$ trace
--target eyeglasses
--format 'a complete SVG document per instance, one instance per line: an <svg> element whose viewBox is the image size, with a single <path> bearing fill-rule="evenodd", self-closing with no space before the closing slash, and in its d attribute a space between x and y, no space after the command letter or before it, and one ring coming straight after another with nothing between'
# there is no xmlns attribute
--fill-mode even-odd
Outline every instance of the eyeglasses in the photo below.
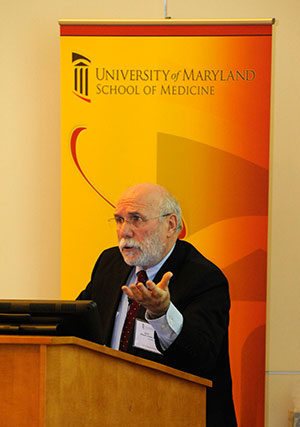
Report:
<svg viewBox="0 0 300 427"><path fill-rule="evenodd" d="M117 228L119 228L126 222L135 228L141 228L145 226L148 221L159 218L166 217L172 214L173 213L166 213L168 214L164 214L151 218L144 218L138 215L133 215L128 218L124 218L120 216L116 216L108 220L110 224L114 224L115 223Z"/></svg>

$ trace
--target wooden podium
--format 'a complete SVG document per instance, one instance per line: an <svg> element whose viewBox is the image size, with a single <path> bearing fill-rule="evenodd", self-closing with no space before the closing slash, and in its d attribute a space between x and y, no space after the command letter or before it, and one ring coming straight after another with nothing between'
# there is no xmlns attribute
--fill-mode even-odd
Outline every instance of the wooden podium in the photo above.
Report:
<svg viewBox="0 0 300 427"><path fill-rule="evenodd" d="M162 427L205 426L206 388L212 385L210 381L143 359L74 337L18 336L0 336L0 427L80 427L94 426L117 427Z"/></svg>

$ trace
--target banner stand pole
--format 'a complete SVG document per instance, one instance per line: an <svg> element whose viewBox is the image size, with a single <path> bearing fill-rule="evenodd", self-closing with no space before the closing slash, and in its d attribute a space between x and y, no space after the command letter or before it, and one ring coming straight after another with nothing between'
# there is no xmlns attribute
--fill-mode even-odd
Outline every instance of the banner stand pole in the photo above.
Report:
<svg viewBox="0 0 300 427"><path fill-rule="evenodd" d="M170 18L172 17L168 16L167 9L167 0L164 0L164 18L167 19L172 19Z"/></svg>

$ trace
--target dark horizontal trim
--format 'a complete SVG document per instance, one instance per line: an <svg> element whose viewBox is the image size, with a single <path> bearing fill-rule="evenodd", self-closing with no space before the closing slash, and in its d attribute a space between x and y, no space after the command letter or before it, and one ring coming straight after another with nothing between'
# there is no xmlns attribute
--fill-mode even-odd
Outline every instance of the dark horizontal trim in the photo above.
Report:
<svg viewBox="0 0 300 427"><path fill-rule="evenodd" d="M123 25L106 25L68 24L60 24L60 35L63 36L158 36L162 37L169 36L235 36L272 35L272 25L254 25L250 24L244 25L228 24L224 25L212 25L206 24L196 25L192 24L186 25L181 24L179 25Z"/></svg>

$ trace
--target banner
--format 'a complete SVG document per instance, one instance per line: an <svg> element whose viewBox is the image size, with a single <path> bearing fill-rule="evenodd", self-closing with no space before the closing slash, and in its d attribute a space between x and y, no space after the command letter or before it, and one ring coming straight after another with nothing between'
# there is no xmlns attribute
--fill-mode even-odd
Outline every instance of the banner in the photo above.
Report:
<svg viewBox="0 0 300 427"><path fill-rule="evenodd" d="M91 21L85 22L61 21L62 143L62 298L75 298L88 282L91 270L101 251L117 244L115 231L109 227L108 219L112 217L118 196L129 186L141 182L156 182L164 186L178 199L183 211L184 230L182 236L221 268L229 280L232 304L230 326L230 351L235 405L240 425L252 427L264 425L264 395L268 188L272 21L261 21L244 23L163 20L130 22Z"/></svg>

